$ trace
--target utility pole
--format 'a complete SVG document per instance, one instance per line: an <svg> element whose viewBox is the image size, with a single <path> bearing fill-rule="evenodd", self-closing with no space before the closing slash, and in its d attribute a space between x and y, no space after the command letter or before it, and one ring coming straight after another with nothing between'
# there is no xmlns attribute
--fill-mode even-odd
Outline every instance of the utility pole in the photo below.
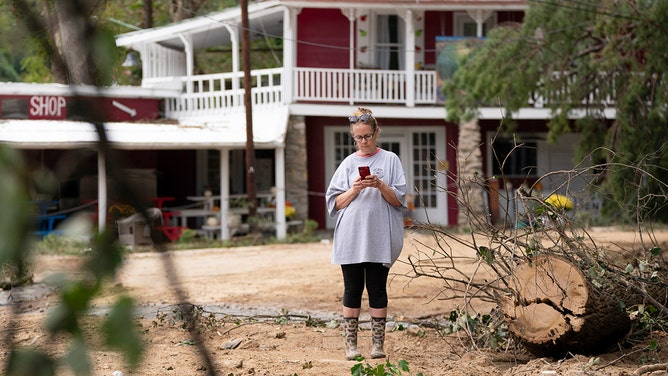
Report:
<svg viewBox="0 0 668 376"><path fill-rule="evenodd" d="M153 27L153 19L152 21L153 13L152 0L144 0L143 3L144 15L143 22L143 26L146 30Z"/></svg>
<svg viewBox="0 0 668 376"><path fill-rule="evenodd" d="M248 213L249 217L255 217L257 212L256 208L257 204L256 195L255 162L255 152L253 138L252 106L250 66L250 42L249 31L248 0L240 0L242 23L242 51L244 79L244 100L246 119L246 154L245 158L246 166L246 181L247 191Z"/></svg>

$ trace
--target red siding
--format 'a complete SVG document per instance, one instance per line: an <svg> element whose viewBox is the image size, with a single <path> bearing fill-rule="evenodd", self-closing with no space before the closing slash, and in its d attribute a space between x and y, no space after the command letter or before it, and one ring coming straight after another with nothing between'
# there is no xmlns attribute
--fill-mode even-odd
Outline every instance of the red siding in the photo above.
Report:
<svg viewBox="0 0 668 376"><path fill-rule="evenodd" d="M511 22L522 23L523 21L524 16L524 12L518 11L500 11L497 16L497 20L498 24L501 24Z"/></svg>
<svg viewBox="0 0 668 376"><path fill-rule="evenodd" d="M326 220L327 216L324 196L330 177L325 176L324 146L325 142L324 137L324 125L336 124L341 119L305 117L306 131L306 144L317 147L307 147L308 175L308 181L309 201L308 199L309 210L308 217L318 222L320 228L324 228L326 224Z"/></svg>
<svg viewBox="0 0 668 376"><path fill-rule="evenodd" d="M433 66L436 60L435 55L435 42L436 36L448 36L452 35L453 25L453 17L452 12L447 11L427 11L425 14L425 31L424 35L425 55L425 65L429 66Z"/></svg>
<svg viewBox="0 0 668 376"><path fill-rule="evenodd" d="M459 127L457 124L447 123L446 140L446 157L450 168L447 174L448 196L447 195L448 209L448 223L451 227L457 225L458 215L458 205L456 197L458 193L457 177L458 173L457 166L457 151L454 145L458 145Z"/></svg>
<svg viewBox="0 0 668 376"><path fill-rule="evenodd" d="M300 42L297 48L297 66L302 67L331 68L349 68L349 22L339 9L303 9L298 18L297 37Z"/></svg>

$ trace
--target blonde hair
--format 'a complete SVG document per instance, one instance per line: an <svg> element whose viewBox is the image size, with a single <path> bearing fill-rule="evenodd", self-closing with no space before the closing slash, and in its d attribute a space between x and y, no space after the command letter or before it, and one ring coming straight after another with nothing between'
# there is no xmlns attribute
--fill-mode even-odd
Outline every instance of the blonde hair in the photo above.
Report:
<svg viewBox="0 0 668 376"><path fill-rule="evenodd" d="M349 118L350 122L350 134L353 135L353 126L361 122L365 124L369 124L372 128L372 132L380 134L380 128L376 119L373 115L372 111L370 109L362 107L358 107L353 113L351 117ZM350 119L354 117L359 117L366 114L370 115L369 116L368 120L364 121L359 120L354 122Z"/></svg>

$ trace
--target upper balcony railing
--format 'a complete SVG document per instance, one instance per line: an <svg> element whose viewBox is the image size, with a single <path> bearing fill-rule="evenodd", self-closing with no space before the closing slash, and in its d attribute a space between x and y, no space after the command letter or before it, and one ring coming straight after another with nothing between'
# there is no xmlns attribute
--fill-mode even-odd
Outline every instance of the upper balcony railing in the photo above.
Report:
<svg viewBox="0 0 668 376"><path fill-rule="evenodd" d="M299 102L306 103L335 104L375 103L411 106L416 105L442 105L437 96L438 89L435 71L415 71L411 77L406 71L358 69L334 69L297 67L291 73L291 82L286 82L284 68L276 68L251 71L251 100L253 108L260 108ZM244 105L243 72L187 76L143 80L143 86L154 87L165 87L181 90L182 94L176 97L168 97L165 101L165 115L169 118L176 118L210 116L218 116L233 112L243 111ZM611 108L615 106L614 96L610 88L604 86L607 81L603 80L601 84L601 90L590 94L583 104L587 105L596 104ZM547 107L551 103L567 100L567 90L555 91L545 98L536 94L530 97L526 107L540 108ZM287 92L291 92L291 98L286 97Z"/></svg>
<svg viewBox="0 0 668 376"><path fill-rule="evenodd" d="M317 68L294 68L292 83L283 82L283 67L251 71L252 107L263 107L287 103L302 102L331 103L351 103L437 104L436 87L436 73L432 71L417 71L412 77L412 95L408 84L406 71L333 69ZM184 92L179 97L166 98L165 115L170 118L176 118L218 115L243 110L244 101L243 72L191 76L143 79L143 86L176 88ZM284 98L285 89L284 85L292 84L292 98Z"/></svg>
<svg viewBox="0 0 668 376"><path fill-rule="evenodd" d="M406 71L358 69L337 69L305 68L297 67L295 71L294 101L324 102L346 102L351 104L359 102L370 103L417 104L436 104L436 73L432 71L416 71L413 76L409 77ZM413 79L413 90L407 85L408 79Z"/></svg>
<svg viewBox="0 0 668 376"><path fill-rule="evenodd" d="M143 81L142 86L177 87L184 93L177 97L167 98L165 102L165 115L169 118L196 117L201 116L218 115L243 110L244 104L243 72L211 74L204 75L147 79ZM272 69L256 70L251 72L251 90L253 106L269 106L283 103L281 81L282 68L274 68Z"/></svg>

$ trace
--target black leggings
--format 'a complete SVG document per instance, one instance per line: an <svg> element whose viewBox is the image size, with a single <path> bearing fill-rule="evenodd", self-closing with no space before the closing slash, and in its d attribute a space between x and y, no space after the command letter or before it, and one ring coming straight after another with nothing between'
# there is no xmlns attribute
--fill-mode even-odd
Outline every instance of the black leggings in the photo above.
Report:
<svg viewBox="0 0 668 376"><path fill-rule="evenodd" d="M389 268L380 263L370 263L365 263L341 265L344 282L343 306L350 308L360 308L365 282L369 299L369 307L381 309L387 307L388 301L386 285L389 272Z"/></svg>

